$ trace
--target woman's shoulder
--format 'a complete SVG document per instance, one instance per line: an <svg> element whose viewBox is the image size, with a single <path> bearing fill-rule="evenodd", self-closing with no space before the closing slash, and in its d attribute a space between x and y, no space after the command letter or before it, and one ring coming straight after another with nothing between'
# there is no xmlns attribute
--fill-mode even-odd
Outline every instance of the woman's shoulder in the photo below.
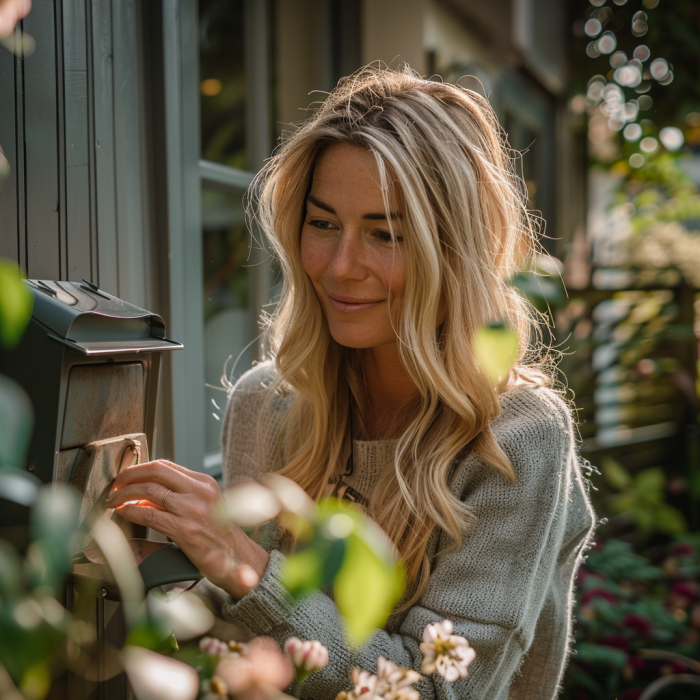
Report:
<svg viewBox="0 0 700 700"><path fill-rule="evenodd" d="M528 384L522 384L514 387L501 394L499 398L501 412L491 425L494 432L528 432L537 433L543 430L569 434L573 431L574 421L572 405L563 397L561 392L547 386Z"/></svg>
<svg viewBox="0 0 700 700"><path fill-rule="evenodd" d="M278 377L278 373L273 359L269 359L264 361L256 363L237 380L229 389L229 400L242 396L266 391L272 383L276 381Z"/></svg>

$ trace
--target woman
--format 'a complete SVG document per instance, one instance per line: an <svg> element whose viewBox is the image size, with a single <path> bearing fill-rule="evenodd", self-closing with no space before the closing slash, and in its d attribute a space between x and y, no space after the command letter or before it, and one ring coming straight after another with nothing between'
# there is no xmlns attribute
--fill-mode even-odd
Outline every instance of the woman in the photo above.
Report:
<svg viewBox="0 0 700 700"><path fill-rule="evenodd" d="M280 580L283 544L272 542L267 551L234 527L217 522L213 513L220 494L212 479L171 464L153 463L129 470L118 477L114 504L142 498L152 505L120 507L125 518L157 528L175 540L209 578L228 593L221 614L253 634L319 640L329 648L331 663L304 684L303 696L321 700L348 688L348 669L354 665L374 672L379 654L404 667L421 668L419 645L425 625L448 618L478 653L467 677L450 685L435 673L419 687L424 698L553 698L558 691L570 640L573 578L595 521L577 463L570 410L551 388L546 365L536 362L535 326L525 300L505 281L522 266L535 243L535 229L494 113L483 97L456 86L420 79L411 72L366 68L340 83L314 115L285 141L258 178L257 217L280 259L285 290L268 327L273 360L258 365L242 377L231 393L222 436L227 483L275 470L299 483L315 499L333 492L356 501L383 527L404 558L409 582L408 596L383 629L356 653L344 646L337 609L330 597L319 593L293 609ZM519 361L496 387L481 370L471 342L476 328L501 318L510 322L520 335ZM245 567L234 569L225 553L228 548Z"/></svg>

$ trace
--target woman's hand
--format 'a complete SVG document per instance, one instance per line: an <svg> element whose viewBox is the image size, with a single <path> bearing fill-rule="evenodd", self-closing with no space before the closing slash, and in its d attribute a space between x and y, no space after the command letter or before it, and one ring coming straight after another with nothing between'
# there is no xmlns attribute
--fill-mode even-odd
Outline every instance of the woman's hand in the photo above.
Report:
<svg viewBox="0 0 700 700"><path fill-rule="evenodd" d="M106 505L115 509L125 520L152 528L172 539L208 579L237 599L242 598L259 580L265 572L269 559L268 553L224 517L222 493L216 481L211 477L163 460L158 460L130 467L121 471L115 480L113 490Z"/></svg>

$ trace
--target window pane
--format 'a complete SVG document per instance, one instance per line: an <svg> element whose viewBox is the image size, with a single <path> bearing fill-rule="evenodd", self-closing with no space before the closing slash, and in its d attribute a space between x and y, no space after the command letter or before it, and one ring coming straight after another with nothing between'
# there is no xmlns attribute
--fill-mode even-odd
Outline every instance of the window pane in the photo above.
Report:
<svg viewBox="0 0 700 700"><path fill-rule="evenodd" d="M248 169L246 142L246 116L247 94L244 59L245 50L244 41L244 0L199 0L200 21L201 129L201 152L204 159L242 169Z"/></svg>
<svg viewBox="0 0 700 700"><path fill-rule="evenodd" d="M249 258L250 236L245 225L243 202L243 189L231 195L204 185L202 194L203 253L204 265L205 379L208 384L220 387L225 363L231 355L226 372L230 379L233 364L240 355L234 374L237 378L250 367L255 351L255 347L245 348L253 341L254 266ZM226 403L226 393L207 387L206 453L217 452L220 448L221 421Z"/></svg>

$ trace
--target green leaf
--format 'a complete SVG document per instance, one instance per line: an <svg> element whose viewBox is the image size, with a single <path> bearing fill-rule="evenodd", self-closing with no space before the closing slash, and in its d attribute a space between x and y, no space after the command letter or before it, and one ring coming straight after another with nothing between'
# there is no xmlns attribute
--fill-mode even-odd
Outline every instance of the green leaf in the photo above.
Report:
<svg viewBox="0 0 700 700"><path fill-rule="evenodd" d="M402 594L404 586L404 577L402 568L382 560L372 548L359 535L352 535L346 540L347 552L343 565L335 581L334 590L334 599L345 622L349 640L352 644L361 644L377 627L383 627L394 606Z"/></svg>
<svg viewBox="0 0 700 700"><path fill-rule="evenodd" d="M601 466L603 474L610 484L617 489L624 489L632 483L632 479L628 472L615 460L610 457L605 457L602 461Z"/></svg>
<svg viewBox="0 0 700 700"><path fill-rule="evenodd" d="M320 589L323 578L323 563L318 551L308 548L293 553L287 556L282 572L283 583L293 598L299 598L312 591Z"/></svg>
<svg viewBox="0 0 700 700"><path fill-rule="evenodd" d="M33 412L30 400L26 393L19 384L7 377L0 375L0 468L11 467L21 468L25 466L26 454L31 436L33 425Z"/></svg>
<svg viewBox="0 0 700 700"><path fill-rule="evenodd" d="M651 497L656 497L663 492L666 479L662 470L657 468L650 468L642 471L637 474L634 480L634 486L639 492Z"/></svg>
<svg viewBox="0 0 700 700"><path fill-rule="evenodd" d="M19 267L7 259L0 258L0 344L8 348L14 347L20 340L29 322L33 306L33 296L26 284L22 280L22 275Z"/></svg>
<svg viewBox="0 0 700 700"><path fill-rule="evenodd" d="M4 540L0 540L0 598L6 601L20 595L22 584L22 580L21 576L22 570L21 559L15 550Z"/></svg>
<svg viewBox="0 0 700 700"><path fill-rule="evenodd" d="M679 510L672 506L665 504L656 509L656 526L659 531L668 534L681 534L687 530L687 523L684 516Z"/></svg>
<svg viewBox="0 0 700 700"><path fill-rule="evenodd" d="M594 664L599 664L621 668L626 665L627 655L622 651L613 647L599 645L587 642L583 642L576 645L576 660Z"/></svg>
<svg viewBox="0 0 700 700"><path fill-rule="evenodd" d="M506 376L510 368L518 358L519 340L518 334L511 328L503 324L494 324L487 326L482 326L474 333L473 344L476 357L483 371L492 382L497 382Z"/></svg>

